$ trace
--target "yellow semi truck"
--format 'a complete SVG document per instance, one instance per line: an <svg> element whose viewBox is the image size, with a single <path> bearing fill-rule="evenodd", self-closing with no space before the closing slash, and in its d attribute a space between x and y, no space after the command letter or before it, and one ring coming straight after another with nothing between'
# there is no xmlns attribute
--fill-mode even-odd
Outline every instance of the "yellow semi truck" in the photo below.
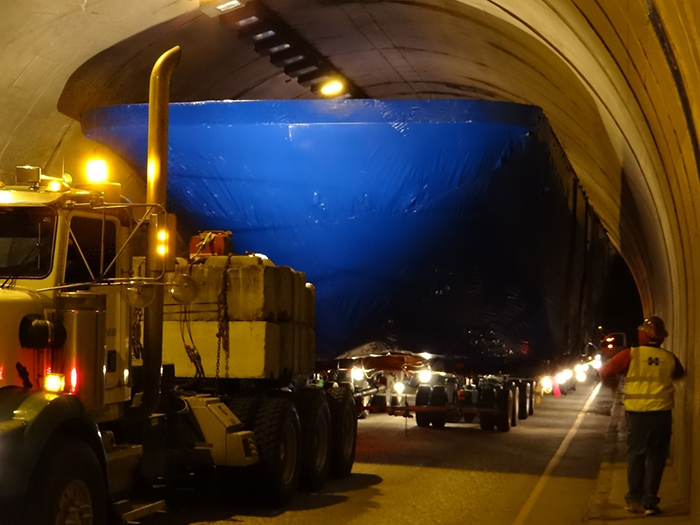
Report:
<svg viewBox="0 0 700 525"><path fill-rule="evenodd" d="M164 53L152 71L150 97L147 204L134 204L121 197L120 186L98 175L88 184L73 185L69 176L49 177L31 166L18 167L15 184L0 186L0 430L0 498L2 523L52 524L126 522L163 508L162 500L134 500L138 487L167 486L200 471L245 476L267 503L285 505L300 485L318 491L328 475L347 476L355 460L356 414L351 392L346 387L315 382L314 289L300 272L275 265L263 256L203 255L213 236L205 235L190 258L175 258L175 217L166 211L167 124L169 79L179 59L179 47Z"/></svg>

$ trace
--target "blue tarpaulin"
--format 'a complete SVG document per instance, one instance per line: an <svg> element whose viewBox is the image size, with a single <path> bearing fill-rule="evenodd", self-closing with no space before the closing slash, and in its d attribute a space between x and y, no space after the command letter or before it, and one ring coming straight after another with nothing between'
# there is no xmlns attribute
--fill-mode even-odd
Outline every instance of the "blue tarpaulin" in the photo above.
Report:
<svg viewBox="0 0 700 525"><path fill-rule="evenodd" d="M356 100L318 101L236 101L170 104L168 205L191 230L214 228L233 230L235 251L264 252L276 263L304 271L317 288L317 340L320 353L331 356L366 341L383 337L411 350L458 353L487 348L486 352L513 350L502 341L526 341L541 357L563 351L563 320L573 277L566 272L577 214L571 208L569 183L550 155L551 140L541 138L548 127L539 108L506 103L459 100L401 101ZM84 133L113 149L145 175L147 140L147 105L130 105L95 109L83 116Z"/></svg>

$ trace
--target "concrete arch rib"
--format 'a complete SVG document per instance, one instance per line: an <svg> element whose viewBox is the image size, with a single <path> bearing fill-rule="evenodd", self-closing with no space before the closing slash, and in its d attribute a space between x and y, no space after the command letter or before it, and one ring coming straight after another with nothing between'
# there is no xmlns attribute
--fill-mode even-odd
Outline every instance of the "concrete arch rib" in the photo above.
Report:
<svg viewBox="0 0 700 525"><path fill-rule="evenodd" d="M673 317L673 298L680 285L677 267L672 260L679 239L673 211L666 204L673 199L663 176L663 164L652 134L623 74L579 10L572 3L528 2L526 6L521 2L505 0L463 1L465 4L506 21L537 40L569 68L592 100L600 117L605 137L598 136L594 141L609 143L604 147L607 156L613 154L610 164L619 166L619 172L597 173L607 178L608 186L602 190L615 196L618 202L625 202L628 209L613 210L601 209L598 203L607 200L595 191L595 186L587 176L596 172L588 169L590 161L570 153L571 162L579 174L595 208L606 226L613 241L628 261L640 289L646 311L655 311ZM554 100L540 103L567 151L572 140L557 125L562 119L557 118ZM592 129L588 129L589 140L594 134Z"/></svg>

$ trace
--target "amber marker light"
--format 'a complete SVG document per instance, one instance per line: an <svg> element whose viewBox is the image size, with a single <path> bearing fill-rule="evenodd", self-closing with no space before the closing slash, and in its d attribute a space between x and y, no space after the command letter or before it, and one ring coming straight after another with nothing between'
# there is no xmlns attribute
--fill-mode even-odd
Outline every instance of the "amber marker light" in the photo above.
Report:
<svg viewBox="0 0 700 525"><path fill-rule="evenodd" d="M345 87L341 81L337 80L330 80L321 86L319 91L323 96L330 97L335 96L340 94L344 91Z"/></svg>
<svg viewBox="0 0 700 525"><path fill-rule="evenodd" d="M86 165L86 169L87 179L89 183L99 183L106 182L108 178L108 169L106 161L102 159L93 159L88 161Z"/></svg>
<svg viewBox="0 0 700 525"><path fill-rule="evenodd" d="M60 192L63 187L63 183L60 181L55 180L50 182L47 186L47 190L51 192Z"/></svg>
<svg viewBox="0 0 700 525"><path fill-rule="evenodd" d="M44 378L44 389L49 392L56 393L63 392L65 389L65 378L63 374L49 373Z"/></svg>

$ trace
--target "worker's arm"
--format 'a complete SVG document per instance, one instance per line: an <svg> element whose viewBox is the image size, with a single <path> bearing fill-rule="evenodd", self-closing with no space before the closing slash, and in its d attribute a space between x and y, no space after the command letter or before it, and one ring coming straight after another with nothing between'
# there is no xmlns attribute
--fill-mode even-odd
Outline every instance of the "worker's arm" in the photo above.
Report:
<svg viewBox="0 0 700 525"><path fill-rule="evenodd" d="M630 349L625 348L603 364L599 371L600 377L604 384L611 386L616 385L620 376L626 375L629 368L631 358Z"/></svg>
<svg viewBox="0 0 700 525"><path fill-rule="evenodd" d="M673 379L679 379L685 376L686 373L684 368L678 358L674 355L675 365L675 367L673 375Z"/></svg>

